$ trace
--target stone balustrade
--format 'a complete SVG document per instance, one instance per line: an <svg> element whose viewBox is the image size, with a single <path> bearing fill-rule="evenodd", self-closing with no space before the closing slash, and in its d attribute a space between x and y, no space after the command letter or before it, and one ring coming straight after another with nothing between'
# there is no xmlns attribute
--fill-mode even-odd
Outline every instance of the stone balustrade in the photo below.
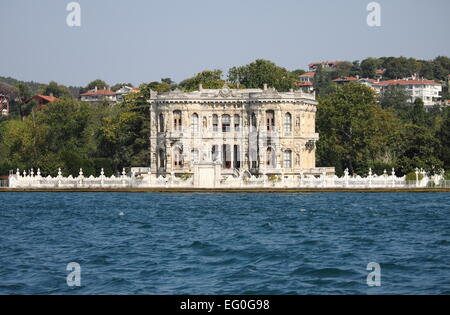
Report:
<svg viewBox="0 0 450 315"><path fill-rule="evenodd" d="M416 180L410 182L404 177L396 177L394 168L389 175L386 170L382 176L374 175L370 169L367 177L355 176L350 176L346 169L343 177L329 176L324 168L322 175L289 175L281 174L269 176L265 174L258 176L253 175L246 171L237 171L230 175L221 175L210 187L202 187L199 180L194 180L195 176L190 175L179 177L173 173L158 177L150 172L135 176L135 173L127 174L124 169L120 176L105 176L102 168L99 177L90 176L85 178L82 168L76 177L71 176L63 177L60 169L56 177L49 176L42 177L39 168L35 174L33 169L29 172L17 170L16 174L11 174L9 178L9 187L23 189L89 189L108 188L112 189L125 188L221 188L225 189L252 188L313 188L317 189L324 188L366 189L387 188L420 188L427 187L430 182L439 183L443 178L444 174L428 176L424 170L416 170Z"/></svg>

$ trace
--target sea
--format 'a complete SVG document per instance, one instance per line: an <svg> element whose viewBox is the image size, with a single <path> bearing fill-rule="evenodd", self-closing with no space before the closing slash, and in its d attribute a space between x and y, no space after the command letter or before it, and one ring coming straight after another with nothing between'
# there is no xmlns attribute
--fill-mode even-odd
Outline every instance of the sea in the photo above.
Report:
<svg viewBox="0 0 450 315"><path fill-rule="evenodd" d="M450 193L151 193L103 192L99 193L61 192L1 192L0 197L0 294L146 294L212 294L287 295L310 294L355 294L372 295L395 294L450 294Z"/></svg>

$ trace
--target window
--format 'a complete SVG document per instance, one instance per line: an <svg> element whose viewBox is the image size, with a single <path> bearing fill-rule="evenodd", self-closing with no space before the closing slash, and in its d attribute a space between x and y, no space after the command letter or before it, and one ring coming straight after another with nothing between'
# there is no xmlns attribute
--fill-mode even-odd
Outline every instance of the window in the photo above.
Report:
<svg viewBox="0 0 450 315"><path fill-rule="evenodd" d="M292 117L290 113L286 113L284 117L284 131L286 134L290 134L292 130Z"/></svg>
<svg viewBox="0 0 450 315"><path fill-rule="evenodd" d="M223 157L222 160L223 164L223 168L228 169L229 169L232 167L231 154L231 146L229 145L224 144L223 147L222 153Z"/></svg>
<svg viewBox="0 0 450 315"><path fill-rule="evenodd" d="M216 132L218 131L218 115L214 114L212 118L213 131Z"/></svg>
<svg viewBox="0 0 450 315"><path fill-rule="evenodd" d="M164 167L165 169L165 153L163 149L160 149L159 152L159 167L163 169Z"/></svg>
<svg viewBox="0 0 450 315"><path fill-rule="evenodd" d="M292 152L291 150L288 150L284 151L284 168L292 168Z"/></svg>
<svg viewBox="0 0 450 315"><path fill-rule="evenodd" d="M275 153L272 147L268 147L266 153L266 163L267 167L272 168L276 167L275 166Z"/></svg>
<svg viewBox="0 0 450 315"><path fill-rule="evenodd" d="M161 114L159 116L159 130L160 132L164 132L165 127L164 124L164 116L165 115Z"/></svg>
<svg viewBox="0 0 450 315"><path fill-rule="evenodd" d="M181 131L182 129L182 116L181 111L177 110L173 112L174 126L174 131Z"/></svg>
<svg viewBox="0 0 450 315"><path fill-rule="evenodd" d="M274 129L275 124L274 111L272 110L268 110L270 111L266 111L266 119L267 131L273 131Z"/></svg>
<svg viewBox="0 0 450 315"><path fill-rule="evenodd" d="M197 133L199 130L199 118L198 114L194 113L191 117L191 132L193 133Z"/></svg>
<svg viewBox="0 0 450 315"><path fill-rule="evenodd" d="M240 131L240 115L236 115L238 114L234 115L234 129L236 132Z"/></svg>
<svg viewBox="0 0 450 315"><path fill-rule="evenodd" d="M199 151L195 149L191 151L191 158L192 162L198 162L199 160Z"/></svg>
<svg viewBox="0 0 450 315"><path fill-rule="evenodd" d="M211 151L212 156L212 160L213 162L218 161L219 155L218 149L218 145L213 145Z"/></svg>
<svg viewBox="0 0 450 315"><path fill-rule="evenodd" d="M222 118L222 132L230 132L231 119L229 115L223 115Z"/></svg>
<svg viewBox="0 0 450 315"><path fill-rule="evenodd" d="M182 168L183 166L182 156L182 152L181 152L180 148L175 148L173 152L174 162L174 168Z"/></svg>
<svg viewBox="0 0 450 315"><path fill-rule="evenodd" d="M250 148L249 151L249 156L250 166L253 170L254 169L258 167L258 151L254 148Z"/></svg>
<svg viewBox="0 0 450 315"><path fill-rule="evenodd" d="M241 167L241 159L240 154L241 156L240 146L238 145L234 145L233 164L233 168L238 169L242 168Z"/></svg>
<svg viewBox="0 0 450 315"><path fill-rule="evenodd" d="M255 129L257 128L257 118L255 114L256 113L252 113L250 117L250 122L252 127Z"/></svg>

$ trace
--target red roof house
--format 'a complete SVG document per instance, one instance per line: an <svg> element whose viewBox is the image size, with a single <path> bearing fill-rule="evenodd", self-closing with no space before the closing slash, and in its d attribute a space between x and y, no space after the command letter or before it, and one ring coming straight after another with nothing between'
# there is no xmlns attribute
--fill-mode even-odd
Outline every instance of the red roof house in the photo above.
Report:
<svg viewBox="0 0 450 315"><path fill-rule="evenodd" d="M116 93L110 90L104 89L98 90L96 87L95 89L80 95L81 99L81 101L94 102L99 102L106 101L115 102L117 101L116 94Z"/></svg>
<svg viewBox="0 0 450 315"><path fill-rule="evenodd" d="M52 95L49 96L45 95L36 95L32 97L32 100L36 100L38 104L37 105L37 109L39 110L41 109L47 104L58 100L58 98L57 98Z"/></svg>

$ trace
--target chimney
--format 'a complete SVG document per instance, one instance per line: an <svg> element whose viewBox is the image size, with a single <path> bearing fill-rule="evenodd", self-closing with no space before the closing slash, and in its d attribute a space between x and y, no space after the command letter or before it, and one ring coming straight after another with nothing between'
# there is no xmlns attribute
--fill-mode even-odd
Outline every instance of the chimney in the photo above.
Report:
<svg viewBox="0 0 450 315"><path fill-rule="evenodd" d="M98 91L98 87L96 85L94 91L97 92Z"/></svg>
<svg viewBox="0 0 450 315"><path fill-rule="evenodd" d="M48 96L53 97L54 96L53 93L49 93L51 94Z"/></svg>
<svg viewBox="0 0 450 315"><path fill-rule="evenodd" d="M268 85L266 84L263 85L263 89L265 92L268 88Z"/></svg>
<svg viewBox="0 0 450 315"><path fill-rule="evenodd" d="M199 91L203 91L203 86L201 82L199 85Z"/></svg>

